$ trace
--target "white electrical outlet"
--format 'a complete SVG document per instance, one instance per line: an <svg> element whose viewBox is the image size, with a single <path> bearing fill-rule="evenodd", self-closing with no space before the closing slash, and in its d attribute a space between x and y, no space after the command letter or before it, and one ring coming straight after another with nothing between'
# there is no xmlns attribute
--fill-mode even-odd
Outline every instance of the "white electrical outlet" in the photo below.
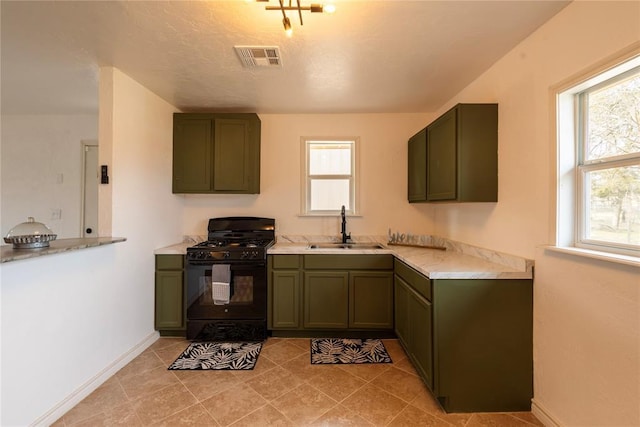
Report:
<svg viewBox="0 0 640 427"><path fill-rule="evenodd" d="M55 209L51 209L51 219L54 220L60 220L62 215L60 207Z"/></svg>

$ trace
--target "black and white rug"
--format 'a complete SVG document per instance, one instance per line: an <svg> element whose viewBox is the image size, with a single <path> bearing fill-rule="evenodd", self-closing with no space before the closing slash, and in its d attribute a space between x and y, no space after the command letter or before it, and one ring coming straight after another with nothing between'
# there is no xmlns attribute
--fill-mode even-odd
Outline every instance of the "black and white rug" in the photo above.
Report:
<svg viewBox="0 0 640 427"><path fill-rule="evenodd" d="M319 339L315 338L311 340L311 364L352 364L375 363L393 363L381 340L377 339L347 339L325 338Z"/></svg>
<svg viewBox="0 0 640 427"><path fill-rule="evenodd" d="M184 352L169 366L168 370L252 370L254 367L262 347L262 343L258 342L234 342L230 343L220 342L195 342L190 344Z"/></svg>

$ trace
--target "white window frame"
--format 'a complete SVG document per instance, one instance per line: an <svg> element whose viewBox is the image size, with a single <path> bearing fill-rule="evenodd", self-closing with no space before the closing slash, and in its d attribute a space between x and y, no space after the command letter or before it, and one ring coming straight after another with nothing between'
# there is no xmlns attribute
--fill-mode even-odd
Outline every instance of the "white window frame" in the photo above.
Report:
<svg viewBox="0 0 640 427"><path fill-rule="evenodd" d="M349 199L350 208L346 210L346 214L354 216L359 214L358 178L359 174L358 160L359 156L359 137L301 137L301 144L302 164L301 169L302 173L301 186L302 191L301 198L301 216L334 216L341 212L341 206L336 206L336 209L326 210L311 210L311 181L314 179L349 179ZM333 143L338 144L351 144L351 174L347 175L310 175L310 148L313 143L318 143L329 144Z"/></svg>
<svg viewBox="0 0 640 427"><path fill-rule="evenodd" d="M584 108L581 94L623 76L640 65L640 52L637 48L630 52L624 53L613 59L607 61L589 71L571 79L552 89L555 110L557 151L557 165L555 185L555 245L553 249L600 259L634 265L640 265L640 248L634 245L585 239L587 222L586 211L586 174L593 171L616 167L640 164L640 153L613 157L600 160L582 161L584 143L582 137L584 133L581 116Z"/></svg>

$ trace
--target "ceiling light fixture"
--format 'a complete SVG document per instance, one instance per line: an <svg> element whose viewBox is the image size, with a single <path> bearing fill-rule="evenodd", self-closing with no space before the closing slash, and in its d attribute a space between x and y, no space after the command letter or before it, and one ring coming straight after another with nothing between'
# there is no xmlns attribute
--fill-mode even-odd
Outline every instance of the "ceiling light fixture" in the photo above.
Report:
<svg viewBox="0 0 640 427"><path fill-rule="evenodd" d="M285 16L283 19L283 25L287 36L291 36L292 34L292 30L291 23L289 18Z"/></svg>
<svg viewBox="0 0 640 427"><path fill-rule="evenodd" d="M314 3L309 5L302 5L300 0L295 0L295 5L292 0L288 0L288 5L285 5L284 0L279 0L279 6L265 6L265 10L278 10L282 12L284 29L288 36L291 36L292 30L290 19L286 16L286 11L297 11L301 25L303 25L302 11L309 11L312 13L331 13L335 12L335 6L332 4L323 5ZM267 2L270 0L255 0L258 2Z"/></svg>

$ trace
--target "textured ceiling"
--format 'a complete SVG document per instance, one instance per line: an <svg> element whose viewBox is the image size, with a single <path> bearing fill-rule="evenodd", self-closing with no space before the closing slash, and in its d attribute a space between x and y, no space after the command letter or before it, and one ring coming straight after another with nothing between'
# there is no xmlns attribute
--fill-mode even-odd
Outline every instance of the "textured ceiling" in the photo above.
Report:
<svg viewBox="0 0 640 427"><path fill-rule="evenodd" d="M304 13L301 27L296 14L290 13L294 34L290 39L284 35L280 11L265 11L264 4L244 1L3 1L1 5L1 80L2 114L96 113L98 106L97 92L98 66L114 66L182 110L248 111L262 113L326 113L427 112L435 110L566 5L567 1L371 1L334 0L337 10L333 15ZM283 65L279 68L243 68L233 49L234 45L279 46Z"/></svg>

